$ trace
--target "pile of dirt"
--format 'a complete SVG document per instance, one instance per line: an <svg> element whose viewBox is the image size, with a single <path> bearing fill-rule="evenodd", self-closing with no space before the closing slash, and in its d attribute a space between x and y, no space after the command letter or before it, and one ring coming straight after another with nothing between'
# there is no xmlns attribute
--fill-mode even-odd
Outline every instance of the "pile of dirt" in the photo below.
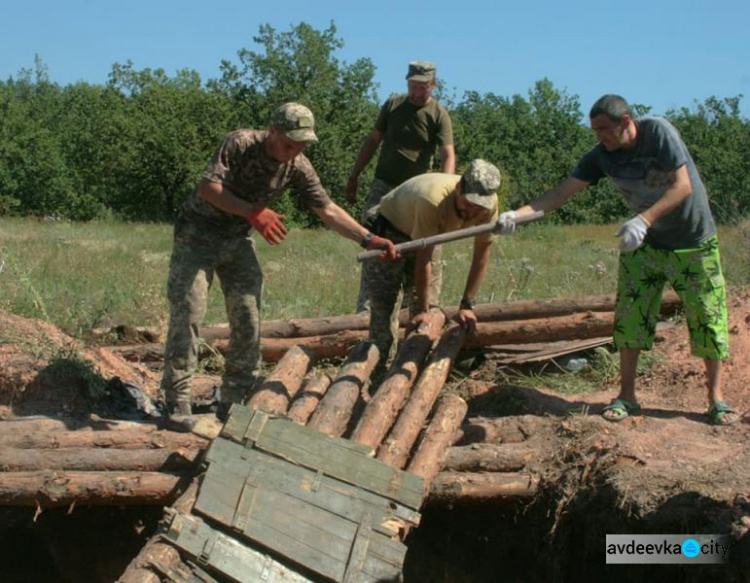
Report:
<svg viewBox="0 0 750 583"><path fill-rule="evenodd" d="M107 384L115 378L134 386L153 399L158 394L158 375L141 366L128 362L109 351L93 346L88 346L63 333L53 325L42 321L23 318L0 310L0 419L16 416L45 415L87 416L92 413L103 415L109 414L101 398L106 391Z"/></svg>

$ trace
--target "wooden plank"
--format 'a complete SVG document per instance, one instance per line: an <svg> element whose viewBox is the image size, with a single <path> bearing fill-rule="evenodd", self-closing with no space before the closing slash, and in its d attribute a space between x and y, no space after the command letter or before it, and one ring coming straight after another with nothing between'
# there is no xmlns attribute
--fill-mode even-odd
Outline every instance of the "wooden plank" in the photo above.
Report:
<svg viewBox="0 0 750 583"><path fill-rule="evenodd" d="M517 364L535 362L552 359L558 357L603 345L608 344L612 342L612 336L606 336L597 338L541 344L541 348L521 354L496 359L499 364Z"/></svg>
<svg viewBox="0 0 750 583"><path fill-rule="evenodd" d="M195 516L175 513L172 517L169 529L165 535L167 540L195 560L202 556L201 561L206 560L215 569L239 583L255 583L262 581L269 583L313 583L312 581L269 555L242 543L223 533L210 528L203 520ZM205 558L206 541L213 541L209 556Z"/></svg>
<svg viewBox="0 0 750 583"><path fill-rule="evenodd" d="M357 524L296 499L292 496L259 487L256 500L243 532L245 536L277 552L283 553L294 561L326 577L339 581L343 580L353 539L357 529Z"/></svg>
<svg viewBox="0 0 750 583"><path fill-rule="evenodd" d="M365 560L361 567L357 583L377 583L401 581L400 575L405 558L407 547L395 541L382 537L371 539ZM398 564L398 570L393 569Z"/></svg>
<svg viewBox="0 0 750 583"><path fill-rule="evenodd" d="M308 427L296 424L287 419L273 418L260 411L250 411L242 407L234 407L222 433L226 437L238 442L253 439L255 447L300 465L317 470L346 482L357 485L397 501L411 508L417 509L421 506L423 482L419 477L397 469L370 457L372 450L368 447L340 438L329 436Z"/></svg>

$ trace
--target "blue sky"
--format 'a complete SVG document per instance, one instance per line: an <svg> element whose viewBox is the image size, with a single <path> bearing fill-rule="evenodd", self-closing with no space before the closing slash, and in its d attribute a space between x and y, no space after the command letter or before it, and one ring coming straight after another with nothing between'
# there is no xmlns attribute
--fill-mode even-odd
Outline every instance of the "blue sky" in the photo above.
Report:
<svg viewBox="0 0 750 583"><path fill-rule="evenodd" d="M504 96L526 95L536 81L546 77L560 90L579 96L583 112L603 93L618 93L635 103L649 104L658 115L671 108L690 107L712 95L723 98L744 94L741 107L744 118L750 114L750 53L750 3L746 0L633 0L626 2L582 0L556 1L520 0L511 4L497 0L450 2L373 1L289 0L283 3L227 0L215 3L186 0L38 0L16 3L6 0L0 10L3 25L0 37L0 79L6 80L23 68L33 68L36 54L44 61L51 80L62 85L80 81L103 85L113 64L132 60L136 69L163 68L170 76L180 69L196 69L204 80L218 77L221 59L237 62L237 53L241 48L258 49L252 40L261 24L269 24L283 33L303 21L322 31L333 21L345 46L336 56L347 64L367 56L375 63L379 97L405 90L406 64L412 60L436 61L439 76L459 100L467 89Z"/></svg>

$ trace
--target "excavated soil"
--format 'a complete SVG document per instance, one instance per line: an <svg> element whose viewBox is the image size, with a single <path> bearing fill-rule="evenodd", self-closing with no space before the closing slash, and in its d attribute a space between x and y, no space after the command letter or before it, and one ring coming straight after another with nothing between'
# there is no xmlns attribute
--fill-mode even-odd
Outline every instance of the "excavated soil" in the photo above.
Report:
<svg viewBox="0 0 750 583"><path fill-rule="evenodd" d="M511 414L534 428L531 437L540 454L529 469L541 475L540 490L535 499L424 509L421 527L409 534L405 578L408 583L462 583L508 581L626 581L662 578L678 581L750 581L750 376L750 291L731 290L729 303L732 358L727 363L724 379L726 398L744 417L728 428L709 425L703 415L707 405L702 363L690 355L684 322L660 332L654 351L658 356L653 367L639 379L639 397L644 413L615 424L600 418L601 408L617 394L617 378L594 393L570 395L509 384L506 372L488 354L463 375L455 375L447 388L467 398L470 417L494 417ZM17 416L113 415L114 407L106 398L108 381L116 378L141 388L146 395L157 398L158 373L126 361L108 351L76 342L50 325L0 312L0 420ZM0 516L0 539L16 542L0 546L3 565L16 565L4 581L109 581L127 563L151 532L160 513L154 509L74 509L41 512L4 509ZM732 564L723 566L605 565L605 534L733 534ZM208 391L215 380L208 376L202 386Z"/></svg>

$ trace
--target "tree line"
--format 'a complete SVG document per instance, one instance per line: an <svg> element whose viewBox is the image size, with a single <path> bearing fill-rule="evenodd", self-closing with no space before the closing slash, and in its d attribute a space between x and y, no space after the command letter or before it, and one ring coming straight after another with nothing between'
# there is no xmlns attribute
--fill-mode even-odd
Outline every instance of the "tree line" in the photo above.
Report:
<svg viewBox="0 0 750 583"><path fill-rule="evenodd" d="M37 57L33 69L25 69L0 84L0 216L57 216L73 220L171 221L196 184L210 156L226 133L241 127L266 128L272 111L283 102L294 100L309 105L316 117L320 142L305 149L331 197L358 217L358 210L345 203L342 190L359 147L374 123L380 105L374 81L375 66L368 57L346 64L336 57L343 44L333 23L323 31L301 22L284 33L264 24L253 39L257 50L241 49L235 61L222 60L218 78L203 82L197 72L185 69L170 77L162 69L136 69L131 62L115 63L104 86L79 82L64 86L51 82L44 63ZM504 209L530 201L570 173L581 155L595 143L577 96L558 90L547 78L537 81L526 95L501 96L468 91L459 99L439 88L436 95L452 114L459 171L473 158L482 157L498 165L506 178L501 193ZM715 216L723 224L750 215L750 122L739 114L740 97L712 98L665 114L682 133L706 184ZM567 222L613 222L629 213L608 180L584 191L552 218ZM317 224L312 215L296 205L293 197L283 197L279 205L290 223L303 226ZM370 164L360 183L366 187L375 164ZM650 106L635 103L637 114L649 114Z"/></svg>

